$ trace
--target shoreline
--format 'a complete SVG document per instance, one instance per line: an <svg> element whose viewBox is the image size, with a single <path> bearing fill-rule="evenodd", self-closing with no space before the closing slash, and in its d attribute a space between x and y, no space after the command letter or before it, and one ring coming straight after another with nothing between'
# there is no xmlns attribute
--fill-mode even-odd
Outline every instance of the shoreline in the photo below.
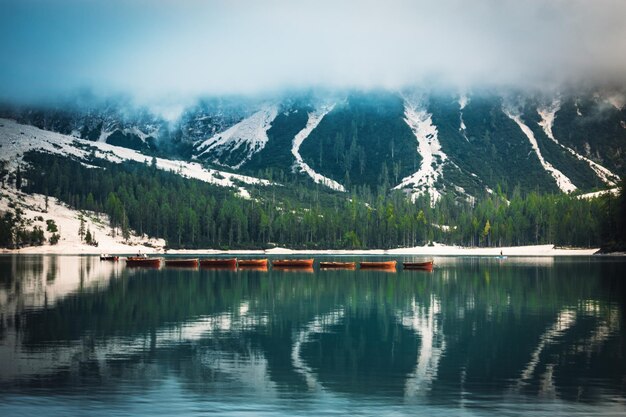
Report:
<svg viewBox="0 0 626 417"><path fill-rule="evenodd" d="M406 248L354 250L297 250L279 247L265 250L261 249L236 250L196 249L177 249L165 250L161 247L131 246L124 245L122 246L112 245L108 247L96 247L84 245L60 245L52 246L48 245L18 249L0 249L0 254L8 255L15 254L44 255L99 255L104 253L112 255L133 255L139 252L150 255L247 255L267 256L276 255L306 255L333 256L464 256L482 256L491 257L503 255L509 257L549 257L572 256L626 256L626 253L604 254L598 254L600 248L558 248L551 244L541 245L484 248L478 247L464 247L435 244L434 246L422 246Z"/></svg>

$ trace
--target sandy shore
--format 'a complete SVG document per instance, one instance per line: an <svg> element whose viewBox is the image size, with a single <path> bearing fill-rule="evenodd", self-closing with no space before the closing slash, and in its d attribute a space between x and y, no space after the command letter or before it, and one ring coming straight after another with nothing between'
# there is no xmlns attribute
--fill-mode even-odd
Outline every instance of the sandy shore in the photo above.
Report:
<svg viewBox="0 0 626 417"><path fill-rule="evenodd" d="M186 250L165 250L161 247L149 247L141 245L130 246L114 244L95 248L87 245L73 244L66 245L62 244L54 246L29 247L18 250L0 250L0 253L11 254L58 254L63 255L86 254L133 254L139 252L149 254L162 254L188 256L193 255L279 255L323 255L346 256L360 255L397 256L411 255L428 256L497 256L501 254L512 257L545 257L568 256L590 256L598 252L598 248L582 249L573 249L557 248L553 245L541 245L494 248L474 248L444 245L424 246L384 250L380 249L362 250L294 250L286 248L276 248L265 250L236 250L224 251L212 249Z"/></svg>

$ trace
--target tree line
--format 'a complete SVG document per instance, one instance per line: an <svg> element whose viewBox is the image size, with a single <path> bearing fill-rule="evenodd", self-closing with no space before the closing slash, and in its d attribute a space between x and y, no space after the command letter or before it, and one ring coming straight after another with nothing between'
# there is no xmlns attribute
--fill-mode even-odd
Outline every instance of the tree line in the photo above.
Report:
<svg viewBox="0 0 626 417"><path fill-rule="evenodd" d="M468 246L494 246L540 244L550 243L563 246L600 246L606 241L623 242L624 194L589 200L562 194L523 193L517 187L509 197L500 192L485 195L475 201L468 201L446 193L433 208L427 195L413 202L401 192L389 192L380 188L373 192L366 186L358 188L350 194L332 192L320 186L312 186L297 176L280 186L246 186L252 195L251 199L239 198L232 190L157 169L154 164L131 163L117 164L95 159L89 162L94 167L88 167L73 159L39 152L31 152L24 156L29 168L22 170L21 188L27 192L53 196L77 209L103 212L109 215L111 227L127 237L131 229L150 236L164 238L171 248L265 248L277 245L298 248L386 248L415 246L435 242Z"/></svg>

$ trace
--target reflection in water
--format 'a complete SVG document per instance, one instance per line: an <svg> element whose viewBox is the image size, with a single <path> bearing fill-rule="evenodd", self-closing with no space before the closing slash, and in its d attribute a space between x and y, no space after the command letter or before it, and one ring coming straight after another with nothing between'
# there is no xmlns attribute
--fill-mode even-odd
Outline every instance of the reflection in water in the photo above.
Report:
<svg viewBox="0 0 626 417"><path fill-rule="evenodd" d="M303 344L310 342L310 337L314 334L318 334L330 330L330 327L338 325L344 316L343 310L338 310L325 315L321 317L315 317L311 323L310 323L295 336L292 351L292 363L295 370L304 376L307 386L309 390L321 390L321 386L312 368L308 366L306 362L302 357L302 348Z"/></svg>
<svg viewBox="0 0 626 417"><path fill-rule="evenodd" d="M433 294L427 305L419 305L414 298L412 304L410 311L405 314L400 313L402 324L408 328L416 332L420 339L420 348L416 366L414 371L407 377L405 392L405 397L410 397L418 395L426 395L430 389L432 382L436 379L439 361L445 350L445 342L443 335L442 320L440 316L441 312L441 307L439 302Z"/></svg>
<svg viewBox="0 0 626 417"><path fill-rule="evenodd" d="M620 280L625 263L606 260L518 260L509 263L486 259L437 258L434 273L358 271L308 271L244 270L126 269L122 263L101 262L95 257L13 256L0 258L0 411L5 415L28 411L15 404L24 393L34 394L62 408L67 394L98 401L113 397L120 408L154 391L181 410L192 403L197 411L211 406L221 414L239 414L244 403L252 414L332 413L341 410L366 414L426 412L446 414L452 409L469 409L478 414L513 408L520 412L543 414L567 407L584 414L623 411L626 371L624 337L624 287Z"/></svg>
<svg viewBox="0 0 626 417"><path fill-rule="evenodd" d="M530 380L538 364L539 364L540 356L546 345L554 342L558 342L558 337L562 336L564 332L574 325L576 321L576 311L569 309L565 309L559 313L559 314L554 325L547 330L540 336L538 345L532 354L529 362L522 373L519 383Z"/></svg>

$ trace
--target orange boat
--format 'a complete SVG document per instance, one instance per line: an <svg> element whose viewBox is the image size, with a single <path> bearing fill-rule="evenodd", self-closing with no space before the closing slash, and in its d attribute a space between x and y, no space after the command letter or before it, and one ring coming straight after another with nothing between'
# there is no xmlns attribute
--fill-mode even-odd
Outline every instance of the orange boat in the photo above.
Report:
<svg viewBox="0 0 626 417"><path fill-rule="evenodd" d="M391 270L396 268L396 263L398 263L395 260L391 261L373 261L375 262L367 261L369 262L364 261L360 262L359 265L361 269L378 269Z"/></svg>
<svg viewBox="0 0 626 417"><path fill-rule="evenodd" d="M159 268L161 264L161 258L152 258L141 256L137 257L126 257L126 265L130 267L140 267Z"/></svg>
<svg viewBox="0 0 626 417"><path fill-rule="evenodd" d="M253 268L267 268L268 263L268 259L239 259L238 262L238 267Z"/></svg>
<svg viewBox="0 0 626 417"><path fill-rule="evenodd" d="M320 268L323 269L356 269L356 262L320 262Z"/></svg>
<svg viewBox="0 0 626 417"><path fill-rule="evenodd" d="M195 259L165 259L165 265L169 267L179 267L194 268L198 266L199 262L197 258L193 258Z"/></svg>
<svg viewBox="0 0 626 417"><path fill-rule="evenodd" d="M217 258L215 259L200 259L199 263L200 267L209 268L226 268L233 269L237 267L237 258Z"/></svg>
<svg viewBox="0 0 626 417"><path fill-rule="evenodd" d="M275 260L271 262L274 267L287 268L313 268L314 259L286 259L282 260Z"/></svg>
<svg viewBox="0 0 626 417"><path fill-rule="evenodd" d="M424 270L431 271L433 268L434 263L431 259L431 261L421 262L403 262L403 265L404 269L413 270Z"/></svg>

